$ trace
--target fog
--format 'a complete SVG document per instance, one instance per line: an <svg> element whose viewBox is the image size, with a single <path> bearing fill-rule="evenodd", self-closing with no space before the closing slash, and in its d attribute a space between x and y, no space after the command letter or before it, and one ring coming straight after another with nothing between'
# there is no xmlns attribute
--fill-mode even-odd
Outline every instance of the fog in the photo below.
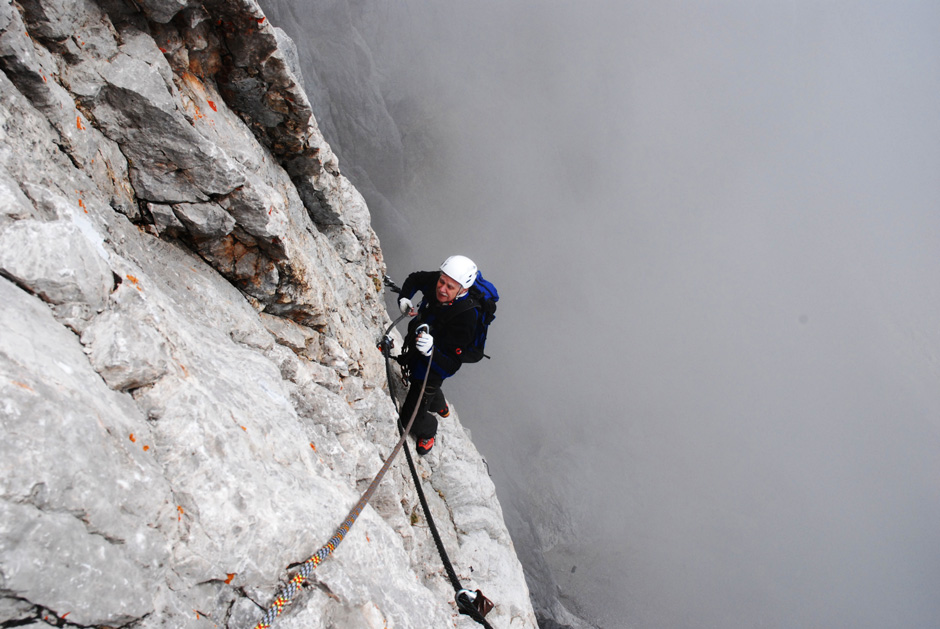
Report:
<svg viewBox="0 0 940 629"><path fill-rule="evenodd" d="M350 22L373 58L354 62L374 82L402 140L391 148L368 144L347 121L367 115L352 102L332 102L318 116L344 170L367 193L392 276L401 282L411 269L433 269L452 252L473 257L503 295L487 348L493 359L466 367L443 387L489 463L518 548L531 576L549 569L566 604L600 627L940 627L940 172L940 4L929 2L636 2L631 0L406 2L323 3ZM293 32L310 10L285 0L268 13L304 47L323 42L313 26ZM308 91L320 88L305 65Z"/></svg>

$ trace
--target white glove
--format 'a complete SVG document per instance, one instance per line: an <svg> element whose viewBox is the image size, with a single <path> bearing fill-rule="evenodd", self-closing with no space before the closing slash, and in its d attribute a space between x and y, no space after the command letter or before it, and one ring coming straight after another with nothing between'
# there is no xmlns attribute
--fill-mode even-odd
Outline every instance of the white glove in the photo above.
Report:
<svg viewBox="0 0 940 629"><path fill-rule="evenodd" d="M433 346L434 337L425 331L416 338L415 345L419 352L426 356L430 356Z"/></svg>
<svg viewBox="0 0 940 629"><path fill-rule="evenodd" d="M410 299L406 298L401 298L399 301L400 310L402 314L410 314L414 308L413 304Z"/></svg>

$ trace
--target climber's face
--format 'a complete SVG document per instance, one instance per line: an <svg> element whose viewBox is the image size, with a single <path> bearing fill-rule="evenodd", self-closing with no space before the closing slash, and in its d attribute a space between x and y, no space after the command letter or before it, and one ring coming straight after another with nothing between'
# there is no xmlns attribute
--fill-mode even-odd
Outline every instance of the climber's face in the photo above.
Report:
<svg viewBox="0 0 940 629"><path fill-rule="evenodd" d="M457 281L442 272L436 286L436 298L440 303L445 304L452 302L460 294L462 287Z"/></svg>

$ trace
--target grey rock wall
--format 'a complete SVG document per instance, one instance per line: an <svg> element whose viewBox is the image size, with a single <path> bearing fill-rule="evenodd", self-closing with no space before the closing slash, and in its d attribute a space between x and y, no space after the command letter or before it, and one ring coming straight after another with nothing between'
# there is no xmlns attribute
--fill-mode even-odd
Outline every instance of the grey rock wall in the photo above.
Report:
<svg viewBox="0 0 940 629"><path fill-rule="evenodd" d="M290 572L328 539L396 442L395 417L376 340L389 321L382 303L383 258L364 199L341 173L274 29L253 1L0 0L0 444L0 626L253 627ZM475 627L458 613L403 460L395 465L353 530L277 623L284 627ZM431 508L464 585L482 588L498 605L489 618L494 627L536 627L525 581L484 464L456 415L442 423L440 444L420 464Z"/></svg>

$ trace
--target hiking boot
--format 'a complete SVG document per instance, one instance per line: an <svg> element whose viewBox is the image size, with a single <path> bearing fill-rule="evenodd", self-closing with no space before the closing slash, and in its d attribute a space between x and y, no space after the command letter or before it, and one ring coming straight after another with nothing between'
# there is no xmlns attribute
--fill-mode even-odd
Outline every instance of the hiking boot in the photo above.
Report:
<svg viewBox="0 0 940 629"><path fill-rule="evenodd" d="M428 439L421 439L417 441L416 452L420 455L425 455L432 449L435 439L432 437Z"/></svg>
<svg viewBox="0 0 940 629"><path fill-rule="evenodd" d="M450 412L449 411L449 406L445 401L443 408L443 409L437 411L437 413L441 418L445 418L449 417Z"/></svg>

